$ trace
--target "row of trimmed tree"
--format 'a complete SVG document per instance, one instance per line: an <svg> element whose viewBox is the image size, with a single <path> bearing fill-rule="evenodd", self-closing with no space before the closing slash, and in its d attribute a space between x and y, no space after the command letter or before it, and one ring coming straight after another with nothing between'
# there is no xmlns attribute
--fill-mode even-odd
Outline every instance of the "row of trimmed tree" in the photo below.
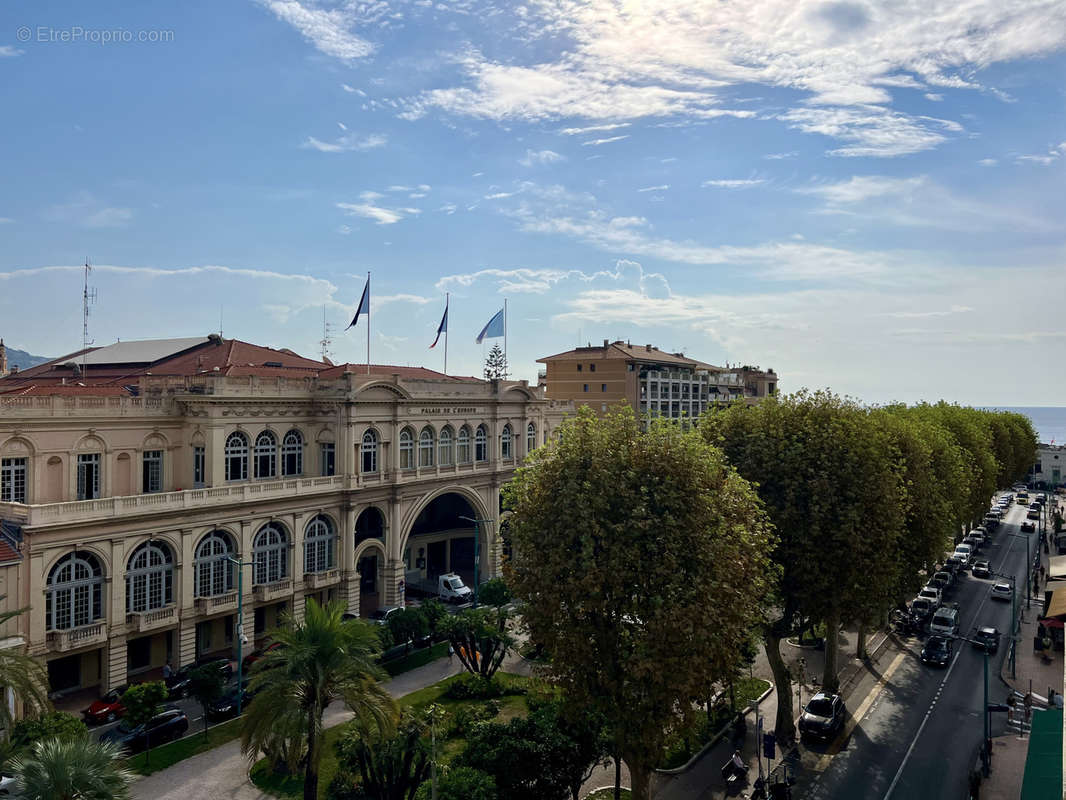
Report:
<svg viewBox="0 0 1066 800"><path fill-rule="evenodd" d="M614 754L629 765L634 798L647 799L650 777L670 732L688 726L713 685L736 677L751 630L761 632L779 696L791 696L791 678L779 651L781 639L816 623L824 624L828 644L823 686L834 688L838 669L835 644L842 625L870 626L919 588L926 573L967 526L982 517L995 490L1023 477L1035 459L1036 435L1026 417L944 404L869 408L825 391L769 398L753 406L737 405L705 415L694 430L659 420L643 425L624 407L600 419L586 409L562 426L559 442L535 452L506 490L513 557L506 568L532 638L552 655L551 673L574 703L604 716ZM776 724L777 740L789 743L794 737L791 703L779 703Z"/></svg>

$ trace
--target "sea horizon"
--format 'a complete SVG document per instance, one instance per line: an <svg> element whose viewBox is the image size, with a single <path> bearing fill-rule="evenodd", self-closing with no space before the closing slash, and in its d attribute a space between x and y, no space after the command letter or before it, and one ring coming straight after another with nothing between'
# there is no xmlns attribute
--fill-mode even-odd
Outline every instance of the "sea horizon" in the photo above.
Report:
<svg viewBox="0 0 1066 800"><path fill-rule="evenodd" d="M997 410L1023 414L1029 418L1037 432L1039 442L1043 444L1066 444L1066 406L1028 406L1024 407L1010 406L982 406L988 410Z"/></svg>

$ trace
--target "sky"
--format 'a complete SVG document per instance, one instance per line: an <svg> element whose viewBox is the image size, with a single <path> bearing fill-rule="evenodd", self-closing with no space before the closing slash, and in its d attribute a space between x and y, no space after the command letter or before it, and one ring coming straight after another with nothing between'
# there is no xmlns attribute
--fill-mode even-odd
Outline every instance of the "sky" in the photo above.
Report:
<svg viewBox="0 0 1066 800"><path fill-rule="evenodd" d="M607 339L647 343L716 364L749 364L777 370L783 391L825 387L870 403L945 399L973 405L1066 405L1066 316L1066 4L1059 0L924 0L920 3L792 0L532 0L523 4L472 0L242 0L172 3L36 1L0 5L0 334L8 344L40 355L66 355L82 344L82 263L93 263L90 337L97 343L215 333L320 357L324 320L331 324L332 361L366 361L367 320L344 332L371 272L371 360L443 369L443 345L429 349L449 295L448 372L479 375L491 340L475 344L476 334L507 299L511 376L536 381L537 358Z"/></svg>

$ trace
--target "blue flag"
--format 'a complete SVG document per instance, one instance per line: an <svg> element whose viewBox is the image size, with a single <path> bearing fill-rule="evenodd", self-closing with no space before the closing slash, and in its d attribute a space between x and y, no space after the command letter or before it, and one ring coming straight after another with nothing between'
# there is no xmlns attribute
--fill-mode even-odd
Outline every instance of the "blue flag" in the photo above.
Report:
<svg viewBox="0 0 1066 800"><path fill-rule="evenodd" d="M500 309L490 320L481 331L476 339L476 343L480 344L484 338L495 338L504 336L504 310Z"/></svg>
<svg viewBox="0 0 1066 800"><path fill-rule="evenodd" d="M369 275L358 307L352 320L345 330L355 326L358 321L361 314L365 314L369 317L370 309L370 298L369 294L370 288L370 281Z"/></svg>
<svg viewBox="0 0 1066 800"><path fill-rule="evenodd" d="M441 321L437 331L437 335L433 343L429 347L429 349L433 349L438 342L442 333L446 333L448 330L448 307L447 304Z"/></svg>

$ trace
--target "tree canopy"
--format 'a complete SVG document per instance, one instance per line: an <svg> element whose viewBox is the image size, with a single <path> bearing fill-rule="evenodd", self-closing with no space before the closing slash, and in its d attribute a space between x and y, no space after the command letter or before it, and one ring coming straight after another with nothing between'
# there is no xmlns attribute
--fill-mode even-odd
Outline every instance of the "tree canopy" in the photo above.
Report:
<svg viewBox="0 0 1066 800"><path fill-rule="evenodd" d="M694 432L673 424L652 422L645 432L628 408L615 409L601 420L586 408L562 425L560 442L537 450L506 489L513 545L510 585L524 604L522 614L533 638L554 654L550 672L575 704L603 714L615 754L620 754L629 766L635 798L646 800L650 772L660 756L666 727L690 719L713 681L731 673L750 628L759 620L774 571L768 557L774 541L771 528L753 488L726 464L722 453Z"/></svg>

